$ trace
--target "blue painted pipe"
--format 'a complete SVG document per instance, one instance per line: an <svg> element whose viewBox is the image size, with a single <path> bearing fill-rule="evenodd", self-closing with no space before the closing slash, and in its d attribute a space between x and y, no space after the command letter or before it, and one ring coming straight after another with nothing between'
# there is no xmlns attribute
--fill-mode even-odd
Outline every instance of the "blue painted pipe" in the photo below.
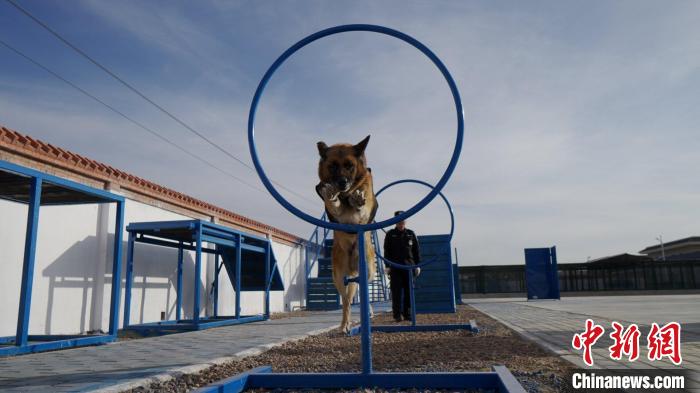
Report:
<svg viewBox="0 0 700 393"><path fill-rule="evenodd" d="M438 258L433 258L416 265L404 265L389 260L383 256L382 256L377 246L375 249L375 254L387 264L393 268L396 268L404 270L413 270L430 264L436 261ZM428 183L420 180L412 179L405 179L392 182L383 187L378 191L376 192L375 196L379 196L385 190L395 185L405 183L411 183L420 184L432 189L434 189L434 187ZM455 222L454 215L451 205L445 196L440 190L439 195L445 203L448 209L450 216L450 230L447 242L450 243L454 233Z"/></svg>
<svg viewBox="0 0 700 393"><path fill-rule="evenodd" d="M361 337L362 361L362 374L372 374L371 336L370 309L369 301L367 265L365 249L366 248L364 232L359 230L358 235L359 265L359 275L361 323L362 332Z"/></svg>
<svg viewBox="0 0 700 393"><path fill-rule="evenodd" d="M250 107L248 122L248 142L252 160L259 177L270 194L288 211L301 219L319 227L351 233L357 233L358 237L360 280L362 343L362 375L372 375L370 318L369 311L369 300L364 232L388 227L409 218L425 207L440 193L455 170L462 149L464 129L464 115L460 96L456 83L443 63L432 51L416 39L396 30L381 26L365 24L351 24L329 28L310 35L293 45L277 58L264 75L257 88ZM364 224L341 224L321 220L300 210L286 200L276 189L266 174L258 156L255 141L255 120L258 106L266 86L278 68L293 54L307 45L319 39L335 34L355 31L373 32L398 38L416 48L429 58L442 74L453 96L457 118L457 134L453 152L449 163L442 176L429 193L415 205L398 216L379 222Z"/></svg>
<svg viewBox="0 0 700 393"><path fill-rule="evenodd" d="M456 83L443 63L432 51L419 41L410 36L396 30L381 26L365 24L351 24L329 28L310 35L296 43L284 52L270 67L264 75L257 88L250 107L248 123L248 142L252 160L256 170L265 187L276 200L292 214L314 225L330 229L351 233L374 230L390 226L409 218L427 205L436 197L446 184L456 167L462 148L464 129L464 114L460 95ZM399 215L381 222L362 224L342 224L323 221L300 210L285 199L276 189L266 174L259 159L255 143L255 121L258 106L266 86L278 68L293 54L307 45L321 38L340 33L358 31L374 32L395 37L415 47L428 57L443 75L453 96L457 118L457 134L454 148L450 161L441 178L430 192L414 206Z"/></svg>

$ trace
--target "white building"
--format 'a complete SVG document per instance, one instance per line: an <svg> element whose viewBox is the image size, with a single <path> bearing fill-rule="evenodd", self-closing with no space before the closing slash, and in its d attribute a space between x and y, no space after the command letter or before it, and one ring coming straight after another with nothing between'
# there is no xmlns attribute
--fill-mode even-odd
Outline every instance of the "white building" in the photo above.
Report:
<svg viewBox="0 0 700 393"><path fill-rule="evenodd" d="M30 319L30 334L73 334L108 330L114 218L114 205L84 205L44 206L41 210ZM177 192L87 158L47 144L0 126L0 159L126 197L125 212L125 225L132 222L202 219L250 233L270 237L286 290L271 292L271 313L304 307L305 280L302 238ZM131 323L152 322L175 318L177 250L137 244L131 307ZM0 199L0 325L0 336L14 336L18 312L27 212L26 205ZM209 295L215 272L213 257L206 256L200 279L203 293L200 315L211 315L212 300ZM192 317L193 252L185 254L183 316ZM235 292L223 271L219 294L219 315L234 314ZM262 313L262 293L245 293L241 296L242 314ZM121 327L124 295L124 274L122 270L121 305L119 323Z"/></svg>

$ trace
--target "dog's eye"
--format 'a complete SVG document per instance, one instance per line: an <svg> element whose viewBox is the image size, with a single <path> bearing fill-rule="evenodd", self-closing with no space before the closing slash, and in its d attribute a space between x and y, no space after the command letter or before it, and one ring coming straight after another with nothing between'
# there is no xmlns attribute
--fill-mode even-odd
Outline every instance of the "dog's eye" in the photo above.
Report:
<svg viewBox="0 0 700 393"><path fill-rule="evenodd" d="M345 163L344 166L345 169L349 170L353 169L354 165L351 163Z"/></svg>

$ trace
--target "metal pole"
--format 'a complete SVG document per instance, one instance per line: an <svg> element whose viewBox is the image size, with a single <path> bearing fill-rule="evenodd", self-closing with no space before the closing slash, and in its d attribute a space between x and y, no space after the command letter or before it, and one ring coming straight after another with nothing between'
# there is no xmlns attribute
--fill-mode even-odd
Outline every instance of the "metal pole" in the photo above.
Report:
<svg viewBox="0 0 700 393"><path fill-rule="evenodd" d="M269 236L266 248L265 269L265 275L266 279L265 286L265 304L264 315L265 319L268 319L270 314L270 284L272 280L272 276L270 271L271 253L271 240Z"/></svg>
<svg viewBox="0 0 700 393"><path fill-rule="evenodd" d="M29 207L28 205L27 223L25 239L24 258L19 308L15 341L15 346L26 346L28 342L29 319L31 307L32 288L35 263L39 213L41 198L42 182L41 178L34 177L31 181Z"/></svg>
<svg viewBox="0 0 700 393"><path fill-rule="evenodd" d="M365 252L366 248L364 231L357 231L358 241L359 265L359 278L361 314L361 338L362 360L362 374L367 375L372 373L371 333L370 308L369 302L367 265Z"/></svg>
<svg viewBox="0 0 700 393"><path fill-rule="evenodd" d="M176 320L179 321L182 319L182 307L183 277L183 257L184 251L182 247L183 246L182 242L179 242L178 254L177 277L177 293L176 316Z"/></svg>
<svg viewBox="0 0 700 393"><path fill-rule="evenodd" d="M241 309L241 296L242 292L241 285L241 258L242 252L241 252L243 237L239 233L237 236L236 259L235 263L236 275L236 292L235 311L235 315L236 319L240 319Z"/></svg>
<svg viewBox="0 0 700 393"><path fill-rule="evenodd" d="M213 298L214 296L213 303L213 316L218 318L218 301L219 287L218 289L219 279L220 268L219 261L219 255L217 252L214 256L214 268L215 276L213 282Z"/></svg>
<svg viewBox="0 0 700 393"><path fill-rule="evenodd" d="M123 328L126 329L130 324L130 315L131 295L133 283L133 262L134 254L135 238L136 234L133 232L129 232L129 235L127 249L126 274L125 281L125 298L124 313Z"/></svg>
<svg viewBox="0 0 700 393"><path fill-rule="evenodd" d="M409 277L409 289L411 309L411 314L412 326L416 326L416 315L415 302L414 283L413 270L407 270L406 272L408 273Z"/></svg>
<svg viewBox="0 0 700 393"><path fill-rule="evenodd" d="M109 334L112 336L116 336L118 329L119 307L121 291L121 270L122 248L125 201L121 201L117 203L114 244L113 255L112 281L111 302Z"/></svg>
<svg viewBox="0 0 700 393"><path fill-rule="evenodd" d="M664 246L662 238L662 235L658 235L660 236L655 239L658 240L659 240L661 248L662 254L662 261L666 262L665 251Z"/></svg>
<svg viewBox="0 0 700 393"><path fill-rule="evenodd" d="M202 228L201 223L198 222L196 226L196 252L195 261L194 284L194 294L193 317L193 321L198 324L199 320L201 296L200 292L201 286L200 280L201 276L202 248L201 240L202 236Z"/></svg>

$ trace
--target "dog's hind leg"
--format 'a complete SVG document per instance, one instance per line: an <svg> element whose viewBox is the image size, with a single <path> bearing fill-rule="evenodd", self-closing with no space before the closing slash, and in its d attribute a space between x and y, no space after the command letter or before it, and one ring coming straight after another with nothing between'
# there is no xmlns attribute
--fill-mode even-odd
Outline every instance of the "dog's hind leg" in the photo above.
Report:
<svg viewBox="0 0 700 393"><path fill-rule="evenodd" d="M344 277L345 275L342 269L338 269L334 268L332 273L333 277L334 284L341 298L342 307L343 311L342 316L342 320L339 329L343 332L347 333L349 330L350 306L351 300L347 296L347 288L344 283Z"/></svg>
<svg viewBox="0 0 700 393"><path fill-rule="evenodd" d="M345 298L347 301L347 309L345 306L346 303L344 303L343 312L344 313L343 320L347 321L346 329L344 330L346 333L349 332L351 323L350 319L351 313L351 304L353 300L358 287L358 283L349 283L346 287ZM345 316L347 312L347 317Z"/></svg>

